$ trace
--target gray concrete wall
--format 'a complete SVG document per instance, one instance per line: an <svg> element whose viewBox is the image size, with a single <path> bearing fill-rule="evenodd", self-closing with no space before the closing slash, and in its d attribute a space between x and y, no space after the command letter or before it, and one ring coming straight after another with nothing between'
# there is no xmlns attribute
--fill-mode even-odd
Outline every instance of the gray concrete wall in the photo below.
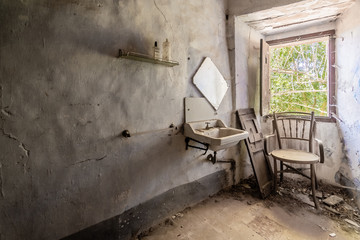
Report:
<svg viewBox="0 0 360 240"><path fill-rule="evenodd" d="M186 151L181 126L184 120L183 98L191 96L200 97L200 93L192 83L192 77L204 58L209 56L231 86L231 80L225 30L225 0L198 1L128 0L76 1L72 0L50 1L15 1L5 0L0 3L1 40L0 61L1 132L0 137L0 239L58 239L121 213L174 187L194 181L229 166L213 165L206 161L202 151L193 149ZM180 65L172 68L117 58L119 47L151 55L154 41L163 42L167 38L172 43L172 59L179 61ZM219 117L230 125L233 106L230 87L218 111ZM127 128L133 136L128 139L121 138L120 133ZM228 152L224 151L217 156L222 159ZM177 129L168 129L172 122Z"/></svg>
<svg viewBox="0 0 360 240"><path fill-rule="evenodd" d="M360 39L360 19L358 15L360 11L360 1L357 0L355 4L336 21L336 58L337 88L337 108L339 121L338 121L341 137L344 143L344 158L342 159L340 168L337 175L338 181L350 186L360 189L360 114L360 47L359 43Z"/></svg>

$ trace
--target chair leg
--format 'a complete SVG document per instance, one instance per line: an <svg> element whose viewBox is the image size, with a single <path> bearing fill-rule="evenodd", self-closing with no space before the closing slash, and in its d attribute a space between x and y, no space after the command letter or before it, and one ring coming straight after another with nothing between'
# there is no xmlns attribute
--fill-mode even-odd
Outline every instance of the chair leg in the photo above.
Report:
<svg viewBox="0 0 360 240"><path fill-rule="evenodd" d="M315 187L317 191L319 187L318 183L315 169L314 168L314 173L315 183ZM315 168L315 166L313 167Z"/></svg>
<svg viewBox="0 0 360 240"><path fill-rule="evenodd" d="M310 164L311 172L311 183L312 191L313 199L316 209L319 209L319 205L316 195L315 184L316 186L315 181L316 181L315 177L316 179L315 173L314 164Z"/></svg>
<svg viewBox="0 0 360 240"><path fill-rule="evenodd" d="M274 160L274 192L277 193L277 162L275 157Z"/></svg>

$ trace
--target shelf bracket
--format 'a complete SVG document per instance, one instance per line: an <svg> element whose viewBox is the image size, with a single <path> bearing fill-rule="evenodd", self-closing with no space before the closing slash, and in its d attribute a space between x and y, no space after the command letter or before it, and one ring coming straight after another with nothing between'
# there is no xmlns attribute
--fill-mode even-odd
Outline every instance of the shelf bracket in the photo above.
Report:
<svg viewBox="0 0 360 240"><path fill-rule="evenodd" d="M187 151L189 147L197 149L203 150L206 152L202 155L206 155L206 154L209 148L209 144L201 142L191 138L187 137L185 139L186 145L186 149ZM200 144L204 145L204 147L200 147L192 145L189 144L190 140L191 140Z"/></svg>

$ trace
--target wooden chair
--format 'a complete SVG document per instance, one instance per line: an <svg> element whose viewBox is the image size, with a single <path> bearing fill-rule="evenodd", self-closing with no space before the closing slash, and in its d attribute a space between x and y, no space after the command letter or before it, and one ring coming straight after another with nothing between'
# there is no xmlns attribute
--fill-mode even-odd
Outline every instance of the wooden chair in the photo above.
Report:
<svg viewBox="0 0 360 240"><path fill-rule="evenodd" d="M317 183L314 164L320 163L324 163L324 158L323 145L321 141L314 138L315 121L314 112L309 113L295 112L286 112L282 113L273 113L273 126L274 130L273 134L265 137L265 153L273 157L274 179L274 191L277 192L277 175L280 174L280 183L283 179L283 173L287 173L287 172L300 174L311 180L311 184L313 200L316 208L319 209L319 205L316 197L315 190L317 187ZM278 148L268 153L268 143L272 137L276 137ZM313 151L315 142L317 142L319 149L319 156ZM295 164L299 167L299 165L309 164L311 168L299 168L294 167ZM307 175L302 171L310 169L310 176ZM280 170L277 169L277 161L280 161Z"/></svg>

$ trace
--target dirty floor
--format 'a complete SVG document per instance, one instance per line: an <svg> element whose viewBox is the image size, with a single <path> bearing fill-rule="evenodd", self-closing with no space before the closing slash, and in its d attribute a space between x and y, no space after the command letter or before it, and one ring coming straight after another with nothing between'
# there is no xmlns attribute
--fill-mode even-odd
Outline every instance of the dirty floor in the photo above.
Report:
<svg viewBox="0 0 360 240"><path fill-rule="evenodd" d="M177 239L200 240L263 239L291 240L300 239L314 239L318 240L327 239L360 239L359 218L359 211L353 203L354 199L347 195L341 190L333 188L319 188L319 199L322 211L315 210L307 194L309 190L307 184L286 180L279 193L264 200L259 199L256 195L253 184L244 182L228 190L222 192L191 208L186 209L170 217L164 222L141 234L137 239L148 240L169 240ZM344 200L331 205L325 204L323 200L335 195Z"/></svg>

